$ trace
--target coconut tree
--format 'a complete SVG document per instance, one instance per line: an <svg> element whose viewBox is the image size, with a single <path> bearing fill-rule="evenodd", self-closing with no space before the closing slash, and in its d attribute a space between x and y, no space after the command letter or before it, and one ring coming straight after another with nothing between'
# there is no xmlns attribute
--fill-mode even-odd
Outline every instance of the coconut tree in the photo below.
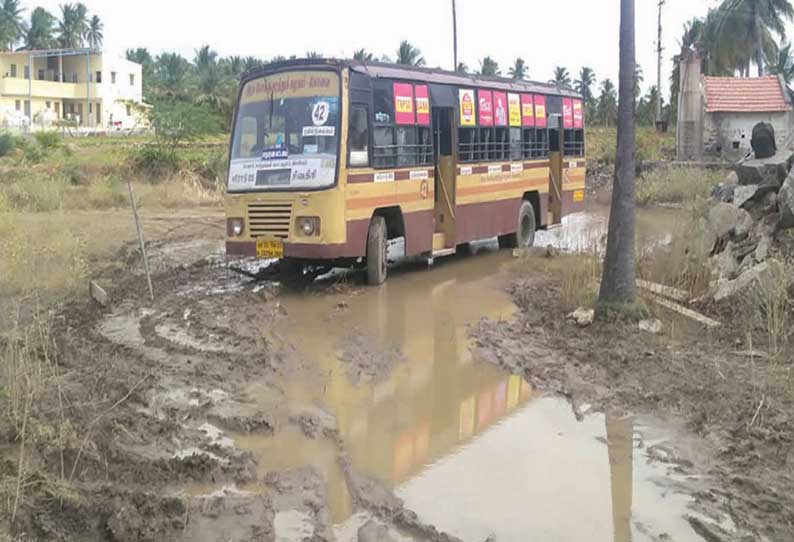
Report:
<svg viewBox="0 0 794 542"><path fill-rule="evenodd" d="M25 23L23 18L24 8L21 7L19 0L3 0L0 4L0 50L5 51L12 50L14 45L24 37L25 33Z"/></svg>
<svg viewBox="0 0 794 542"><path fill-rule="evenodd" d="M103 32L104 26L98 15L93 15L87 24L87 30L85 34L85 39L88 45L92 49L99 49L103 42Z"/></svg>
<svg viewBox="0 0 794 542"><path fill-rule="evenodd" d="M794 20L794 7L789 0L724 0L718 9L720 15L719 20L721 37L736 43L751 45L747 50L757 66L759 76L763 76L769 44L770 33L776 35L782 39L786 39L786 24Z"/></svg>
<svg viewBox="0 0 794 542"><path fill-rule="evenodd" d="M467 65L463 62L462 61L458 63L458 64L455 71L458 73L464 73L462 74L468 73L469 69Z"/></svg>
<svg viewBox="0 0 794 542"><path fill-rule="evenodd" d="M617 96L614 84L609 78L603 80L600 89L600 95L598 99L598 116L603 123L605 127L609 127L610 125L614 124L617 113Z"/></svg>
<svg viewBox="0 0 794 542"><path fill-rule="evenodd" d="M225 70L228 75L237 78L242 74L244 70L243 62L243 58L238 55L234 55L225 58L221 60L221 64Z"/></svg>
<svg viewBox="0 0 794 542"><path fill-rule="evenodd" d="M247 56L243 61L243 71L246 72L260 67L265 63L258 58L251 56Z"/></svg>
<svg viewBox="0 0 794 542"><path fill-rule="evenodd" d="M187 59L176 53L163 53L156 58L154 68L154 77L156 81L158 93L168 97L183 97L186 93L187 82L190 71L190 65Z"/></svg>
<svg viewBox="0 0 794 542"><path fill-rule="evenodd" d="M57 19L49 12L43 8L37 7L31 12L30 22L24 37L24 48L30 50L52 48L56 46L57 42L54 36L54 27Z"/></svg>
<svg viewBox="0 0 794 542"><path fill-rule="evenodd" d="M523 59L519 57L514 60L514 65L509 68L508 73L510 77L517 80L521 80L525 79L528 75L528 70Z"/></svg>
<svg viewBox="0 0 794 542"><path fill-rule="evenodd" d="M81 3L75 4L68 3L60 5L61 13L61 17L58 23L58 42L61 47L68 48L72 48L81 47L84 42L84 37L88 28L86 20L87 12L85 5Z"/></svg>
<svg viewBox="0 0 794 542"><path fill-rule="evenodd" d="M585 103L590 103L593 98L592 88L596 81L596 77L594 71L588 67L582 67L580 71L578 79L574 83L574 87L577 92L582 95Z"/></svg>
<svg viewBox="0 0 794 542"><path fill-rule="evenodd" d="M425 60L421 54L420 50L412 45L408 41L404 40L400 44L398 50L396 51L397 57L397 63L400 64L418 67L425 65Z"/></svg>
<svg viewBox="0 0 794 542"><path fill-rule="evenodd" d="M358 61L365 62L373 61L374 59L373 54L369 52L362 48L355 51L353 57L353 59Z"/></svg>
<svg viewBox="0 0 794 542"><path fill-rule="evenodd" d="M194 59L193 63L197 71L200 71L210 66L217 64L218 53L211 49L209 45L205 44L200 48L194 51Z"/></svg>
<svg viewBox="0 0 794 542"><path fill-rule="evenodd" d="M323 58L321 53L320 53L316 51L307 51L305 57L305 58L310 59L318 59Z"/></svg>
<svg viewBox="0 0 794 542"><path fill-rule="evenodd" d="M485 56L480 62L480 67L479 74L487 76L498 76L502 74L499 68L498 64L494 59L489 56Z"/></svg>
<svg viewBox="0 0 794 542"><path fill-rule="evenodd" d="M636 297L635 274L635 129L634 107L635 71L635 0L620 0L619 104L617 145L614 186L612 194L606 251L596 313L600 319L615 310L623 311L634 304Z"/></svg>
<svg viewBox="0 0 794 542"><path fill-rule="evenodd" d="M553 81L559 85L564 86L571 86L571 78L569 73L566 68L561 66L556 66L554 72L554 77Z"/></svg>
<svg viewBox="0 0 794 542"><path fill-rule="evenodd" d="M788 42L784 42L779 49L776 56L775 54L767 60L768 70L771 74L781 75L788 85L794 80L794 51L792 51L792 44Z"/></svg>

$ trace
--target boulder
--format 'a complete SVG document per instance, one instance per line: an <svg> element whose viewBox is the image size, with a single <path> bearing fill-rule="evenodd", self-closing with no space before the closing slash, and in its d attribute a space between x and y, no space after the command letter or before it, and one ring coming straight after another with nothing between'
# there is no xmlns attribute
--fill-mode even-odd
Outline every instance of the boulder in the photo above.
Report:
<svg viewBox="0 0 794 542"><path fill-rule="evenodd" d="M777 198L778 207L780 216L779 217L778 227L782 229L786 229L794 227L794 174L787 176L779 192Z"/></svg>
<svg viewBox="0 0 794 542"><path fill-rule="evenodd" d="M760 122L753 127L751 139L751 146L756 157L760 159L771 157L776 154L777 149L774 129L772 125L768 123Z"/></svg>
<svg viewBox="0 0 794 542"><path fill-rule="evenodd" d="M738 263L732 249L731 245L728 245L724 250L712 258L711 262L714 278L718 279L722 278L729 279L734 277L738 267Z"/></svg>
<svg viewBox="0 0 794 542"><path fill-rule="evenodd" d="M719 238L726 236L733 230L746 212L729 203L718 203L709 210L708 219L708 226L710 231Z"/></svg>
<svg viewBox="0 0 794 542"><path fill-rule="evenodd" d="M394 538L389 533L388 528L372 519L370 519L363 525L359 529L357 533L358 542L394 542Z"/></svg>
<svg viewBox="0 0 794 542"><path fill-rule="evenodd" d="M754 253L754 258L757 263L760 263L764 261L768 258L771 246L772 241L769 236L762 237L757 246Z"/></svg>
<svg viewBox="0 0 794 542"><path fill-rule="evenodd" d="M736 223L732 231L733 235L736 240L743 240L747 238L751 232L754 226L754 221L750 213L740 208L740 212Z"/></svg>
<svg viewBox="0 0 794 542"><path fill-rule="evenodd" d="M595 313L594 309L587 309L580 307L566 317L570 320L574 321L578 326L582 327L586 327L592 324L594 320Z"/></svg>
<svg viewBox="0 0 794 542"><path fill-rule="evenodd" d="M721 280L717 282L715 292L713 296L714 301L719 302L734 297L738 294L744 293L756 283L769 273L772 265L780 265L773 260L769 260L750 267L740 273L738 277L734 280Z"/></svg>
<svg viewBox="0 0 794 542"><path fill-rule="evenodd" d="M774 156L763 159L752 159L741 162L736 168L736 172L739 180L739 185L761 185L768 186L774 189L778 188L787 177L789 170L790 153L781 153Z"/></svg>
<svg viewBox="0 0 794 542"><path fill-rule="evenodd" d="M639 321L639 330L653 334L657 334L661 333L663 329L663 325L660 319L647 319Z"/></svg>

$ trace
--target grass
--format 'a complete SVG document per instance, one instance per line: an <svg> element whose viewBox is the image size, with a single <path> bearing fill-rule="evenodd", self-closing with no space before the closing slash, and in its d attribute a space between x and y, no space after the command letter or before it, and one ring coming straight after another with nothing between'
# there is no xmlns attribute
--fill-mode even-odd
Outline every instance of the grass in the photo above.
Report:
<svg viewBox="0 0 794 542"><path fill-rule="evenodd" d="M725 173L721 171L714 171L697 168L679 167L658 167L637 179L636 190L636 202L640 205L681 204L704 199L710 195L712 189L724 179Z"/></svg>
<svg viewBox="0 0 794 542"><path fill-rule="evenodd" d="M675 132L660 134L650 127L637 127L636 155L637 161L656 161L673 159L675 155ZM607 164L614 164L616 149L617 132L616 128L590 127L586 129L586 154L588 158Z"/></svg>

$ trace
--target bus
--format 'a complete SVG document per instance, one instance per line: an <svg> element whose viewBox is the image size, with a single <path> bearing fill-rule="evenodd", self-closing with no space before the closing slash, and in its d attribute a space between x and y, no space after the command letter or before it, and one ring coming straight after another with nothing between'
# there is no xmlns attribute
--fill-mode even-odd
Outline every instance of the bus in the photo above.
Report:
<svg viewBox="0 0 794 542"><path fill-rule="evenodd" d="M271 64L244 74L239 88L230 143L227 193L225 199L227 256L282 260L282 268L299 273L310 267L364 266L368 284L380 285L387 277L388 241L403 238L405 256L434 258L453 254L473 241L498 237L500 247L531 247L537 230L561 223L564 216L585 209L585 151L583 98L569 89L552 84L473 75L384 63L308 58Z"/></svg>

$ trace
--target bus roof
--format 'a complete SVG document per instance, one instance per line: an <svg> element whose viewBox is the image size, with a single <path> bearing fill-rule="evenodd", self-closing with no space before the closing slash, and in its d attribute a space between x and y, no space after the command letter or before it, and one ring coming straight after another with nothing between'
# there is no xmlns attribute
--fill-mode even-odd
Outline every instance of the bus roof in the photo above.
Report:
<svg viewBox="0 0 794 542"><path fill-rule="evenodd" d="M463 87L486 88L517 92L523 92L577 98L581 98L580 94L569 88L550 83L524 80L520 81L507 78L474 74L452 72L436 68L414 67L390 63L335 59L293 59L266 65L244 74L243 79L259 74L291 67L326 66L347 67L356 72L374 78L398 79Z"/></svg>

